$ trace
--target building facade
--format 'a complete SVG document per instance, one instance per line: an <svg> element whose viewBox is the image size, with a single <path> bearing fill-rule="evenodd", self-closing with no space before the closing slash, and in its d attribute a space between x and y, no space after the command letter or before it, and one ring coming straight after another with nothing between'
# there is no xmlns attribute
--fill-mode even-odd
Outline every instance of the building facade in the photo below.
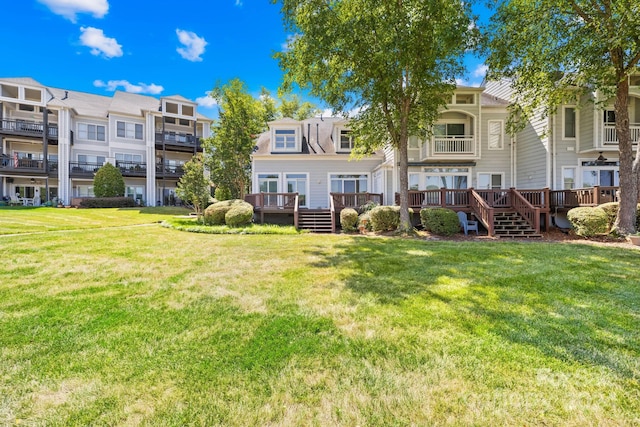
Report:
<svg viewBox="0 0 640 427"><path fill-rule="evenodd" d="M112 97L47 87L30 78L0 78L0 197L20 200L27 204L39 205L47 201L59 201L68 205L74 197L93 197L93 175L107 161L119 168L125 180L126 196L132 197L141 205L167 205L174 201L177 182L182 173L182 165L201 149L201 139L210 136L211 120L197 113L197 104L179 95L159 98L117 91Z"/></svg>

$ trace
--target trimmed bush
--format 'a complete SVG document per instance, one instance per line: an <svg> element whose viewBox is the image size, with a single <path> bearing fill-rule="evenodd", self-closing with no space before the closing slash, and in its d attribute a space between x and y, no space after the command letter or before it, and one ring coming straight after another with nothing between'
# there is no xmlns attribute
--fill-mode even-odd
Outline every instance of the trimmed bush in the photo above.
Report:
<svg viewBox="0 0 640 427"><path fill-rule="evenodd" d="M606 211L599 207L577 207L568 211L567 218L570 222L576 234L585 237L591 237L600 234L604 234L608 233L608 215Z"/></svg>
<svg viewBox="0 0 640 427"><path fill-rule="evenodd" d="M252 205L242 200L236 199L230 200L220 201L209 206L205 209L204 216L204 225L226 225L226 215L230 210L236 206L247 206L251 207L251 218L253 215L253 209Z"/></svg>
<svg viewBox="0 0 640 427"><path fill-rule="evenodd" d="M96 173L93 181L94 193L97 198L120 197L125 195L125 182L120 170L120 169L109 163L105 163Z"/></svg>
<svg viewBox="0 0 640 427"><path fill-rule="evenodd" d="M130 197L97 197L93 198L85 198L80 201L79 206L81 208L117 208L136 207L136 203L134 199Z"/></svg>
<svg viewBox="0 0 640 427"><path fill-rule="evenodd" d="M232 199L231 191L228 188L220 186L215 189L214 196L216 200L220 201L224 201Z"/></svg>
<svg viewBox="0 0 640 427"><path fill-rule="evenodd" d="M225 222L227 226L234 227L238 227L247 225L251 224L253 217L253 206L249 203L242 201L239 203L233 204L230 209L226 212L225 217Z"/></svg>
<svg viewBox="0 0 640 427"><path fill-rule="evenodd" d="M340 213L340 222L342 230L346 232L352 232L356 231L359 219L357 211L351 208L344 208Z"/></svg>
<svg viewBox="0 0 640 427"><path fill-rule="evenodd" d="M450 209L442 208L423 208L420 212L421 223L426 230L437 235L449 236L460 232L461 227L456 212Z"/></svg>
<svg viewBox="0 0 640 427"><path fill-rule="evenodd" d="M395 206L377 206L370 210L369 212L371 223L372 231L391 231L397 229L400 222L400 214L399 207Z"/></svg>

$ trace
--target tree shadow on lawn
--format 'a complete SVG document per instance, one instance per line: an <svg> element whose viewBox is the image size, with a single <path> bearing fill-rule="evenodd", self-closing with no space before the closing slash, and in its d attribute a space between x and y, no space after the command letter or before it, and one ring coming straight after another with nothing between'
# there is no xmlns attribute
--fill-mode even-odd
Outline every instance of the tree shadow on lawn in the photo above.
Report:
<svg viewBox="0 0 640 427"><path fill-rule="evenodd" d="M637 380L640 376L639 364L632 362L640 356L640 280L639 257L636 252L617 248L602 248L551 243L469 243L355 238L350 243L336 246L331 254L320 249L315 255L323 258L314 266L337 268L346 288L356 296L374 298L378 305L396 305L400 311L404 304L416 299L424 304L413 304L411 309L423 307L425 317L433 315L434 302L447 305L439 315L451 324L473 335L486 333L499 335L510 342L535 347L546 355L563 360L605 366L624 378Z"/></svg>

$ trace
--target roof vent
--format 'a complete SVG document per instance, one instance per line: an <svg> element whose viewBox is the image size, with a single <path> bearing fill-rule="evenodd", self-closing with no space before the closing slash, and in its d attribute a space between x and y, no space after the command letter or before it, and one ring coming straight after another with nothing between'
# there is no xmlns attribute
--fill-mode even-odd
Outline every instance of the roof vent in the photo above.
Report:
<svg viewBox="0 0 640 427"><path fill-rule="evenodd" d="M65 94L63 98L62 99L62 100L66 100L68 97L68 92L69 91L65 90Z"/></svg>

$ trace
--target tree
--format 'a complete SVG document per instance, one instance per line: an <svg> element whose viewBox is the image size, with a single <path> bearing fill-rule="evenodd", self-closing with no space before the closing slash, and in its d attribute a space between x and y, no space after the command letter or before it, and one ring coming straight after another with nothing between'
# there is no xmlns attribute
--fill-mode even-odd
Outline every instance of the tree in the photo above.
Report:
<svg viewBox="0 0 640 427"><path fill-rule="evenodd" d="M199 153L192 157L193 158L183 165L184 174L180 177L176 190L176 193L182 200L191 205L196 213L198 221L200 221L203 211L207 207L210 197L210 184L205 175L203 156Z"/></svg>
<svg viewBox="0 0 640 427"><path fill-rule="evenodd" d="M616 130L619 143L621 207L614 226L620 234L628 234L634 232L640 164L640 150L634 156L630 136L628 103L629 95L628 75L636 71L640 55L640 34L637 30L640 2L628 0L542 0L534 2L523 0L500 1L488 27L489 78L508 78L512 80L517 108L514 112L521 118L520 123L540 111L545 115L553 114L561 103L597 91L615 99Z"/></svg>
<svg viewBox="0 0 640 427"><path fill-rule="evenodd" d="M213 135L205 142L204 146L212 180L216 186L224 187L230 190L234 198L243 199L250 182L250 157L254 149L256 136L264 130L263 110L262 103L249 94L244 83L238 79L234 79L224 85L217 85L210 94L216 100L219 107L219 117L213 125Z"/></svg>
<svg viewBox="0 0 640 427"><path fill-rule="evenodd" d="M125 181L119 169L110 163L105 163L96 173L93 181L94 191L94 195L97 197L120 197L124 196L125 190Z"/></svg>
<svg viewBox="0 0 640 427"><path fill-rule="evenodd" d="M391 1L363 0L326 1L322 0L282 0L282 11L286 28L296 35L290 39L289 49L276 55L285 73L283 88L287 90L296 84L328 103L334 111L346 116L349 111L358 111L349 123L355 140L353 155L357 157L365 155L387 144L391 144L399 155L401 232L409 232L411 227L408 210L408 139L410 135L426 135L431 129L440 112L455 89L455 77L463 73L462 55L474 40L469 3L458 0L397 0Z"/></svg>
<svg viewBox="0 0 640 427"><path fill-rule="evenodd" d="M264 87L261 91L261 95L257 99L249 94L244 83L238 79L234 79L226 84L216 86L210 94L216 100L219 107L219 117L213 126L213 136L206 141L204 145L207 156L206 162L210 170L211 178L215 185L229 190L232 198L243 199L251 181L251 155L254 149L256 137L267 129L267 122L283 117L291 117L300 120L313 116L318 110L312 103L301 101L297 96L273 98Z"/></svg>

